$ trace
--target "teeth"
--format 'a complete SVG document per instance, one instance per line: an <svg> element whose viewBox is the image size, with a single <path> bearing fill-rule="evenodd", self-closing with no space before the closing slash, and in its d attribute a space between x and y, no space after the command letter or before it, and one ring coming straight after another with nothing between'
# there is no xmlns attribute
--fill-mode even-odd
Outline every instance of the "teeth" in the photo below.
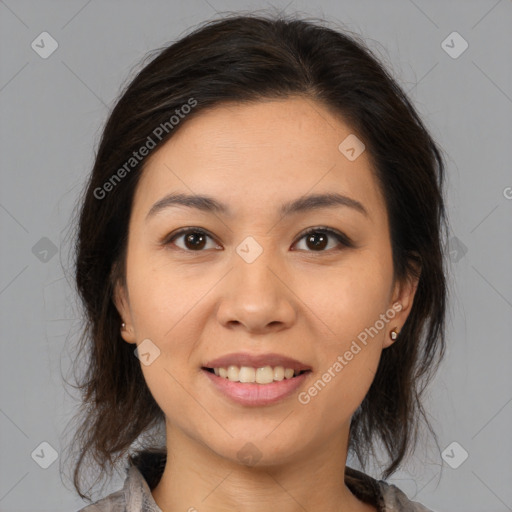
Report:
<svg viewBox="0 0 512 512"><path fill-rule="evenodd" d="M234 382L267 384L276 381L281 381L284 379L289 379L301 373L290 368L285 368L282 366L278 366L274 367L268 366L257 368L244 366L240 367L233 365L231 365L226 368L219 367L213 369L215 374L216 375Z"/></svg>

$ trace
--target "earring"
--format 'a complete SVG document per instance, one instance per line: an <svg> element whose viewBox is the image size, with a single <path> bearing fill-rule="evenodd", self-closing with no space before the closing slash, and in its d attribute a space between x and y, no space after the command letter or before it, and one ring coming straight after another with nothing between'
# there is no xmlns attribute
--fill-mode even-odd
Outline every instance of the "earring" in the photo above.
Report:
<svg viewBox="0 0 512 512"><path fill-rule="evenodd" d="M398 336L399 332L397 329L397 327L390 332L390 336L392 340L396 340Z"/></svg>
<svg viewBox="0 0 512 512"><path fill-rule="evenodd" d="M125 322L122 322L121 327L123 331L126 327L126 326Z"/></svg>

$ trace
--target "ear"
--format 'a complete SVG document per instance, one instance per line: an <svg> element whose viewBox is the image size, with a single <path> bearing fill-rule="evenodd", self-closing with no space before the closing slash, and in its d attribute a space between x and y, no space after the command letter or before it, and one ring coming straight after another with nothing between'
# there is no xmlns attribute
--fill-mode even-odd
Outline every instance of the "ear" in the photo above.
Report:
<svg viewBox="0 0 512 512"><path fill-rule="evenodd" d="M130 310L128 295L126 288L118 280L114 286L113 301L125 326L121 328L120 334L124 340L129 343L136 343L136 341L133 326L131 308Z"/></svg>
<svg viewBox="0 0 512 512"><path fill-rule="evenodd" d="M395 342L391 337L391 331L395 329L399 333L402 329L411 311L414 299L417 289L421 272L421 267L419 263L413 262L414 271L401 280L396 280L394 287L390 306L396 313L393 319L388 322L388 330L383 344L383 348L387 348Z"/></svg>

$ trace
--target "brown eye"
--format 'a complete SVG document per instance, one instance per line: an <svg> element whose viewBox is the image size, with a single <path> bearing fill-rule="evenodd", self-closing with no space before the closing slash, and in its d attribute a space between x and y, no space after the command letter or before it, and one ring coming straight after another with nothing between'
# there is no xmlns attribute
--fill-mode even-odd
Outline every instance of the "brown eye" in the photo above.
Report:
<svg viewBox="0 0 512 512"><path fill-rule="evenodd" d="M305 233L299 238L305 240L307 252L326 252L330 250L340 249L340 245L346 247L353 247L353 244L349 238L343 234L328 228L312 228ZM178 231L163 241L163 245L168 245L173 244L184 251L191 252L201 252L205 249L212 248L220 248L219 244L213 243L211 247L207 247L208 239L214 240L209 234L200 228L185 228ZM336 242L333 247L328 247L330 239L334 239ZM180 239L183 240L181 245L175 242Z"/></svg>
<svg viewBox="0 0 512 512"><path fill-rule="evenodd" d="M327 228L314 228L309 230L301 236L300 240L305 239L307 249L313 252L327 252L324 250L328 245L330 238L334 238L338 243L338 248L340 244L346 247L352 247L353 245L349 238L341 233ZM333 248L336 249L336 243Z"/></svg>
<svg viewBox="0 0 512 512"><path fill-rule="evenodd" d="M306 244L312 244L307 246L315 249L324 249L328 244L329 235L322 232L317 232L306 235Z"/></svg>
<svg viewBox="0 0 512 512"><path fill-rule="evenodd" d="M197 228L187 228L177 232L169 239L164 242L165 245L171 244L178 239L183 239L183 246L176 244L182 250L194 252L201 252L207 244L207 239L212 237L202 230ZM215 243L213 247L218 247Z"/></svg>
<svg viewBox="0 0 512 512"><path fill-rule="evenodd" d="M192 232L185 235L184 239L184 243L187 248L195 250L198 249L203 249L205 245L205 241L206 235L199 233Z"/></svg>

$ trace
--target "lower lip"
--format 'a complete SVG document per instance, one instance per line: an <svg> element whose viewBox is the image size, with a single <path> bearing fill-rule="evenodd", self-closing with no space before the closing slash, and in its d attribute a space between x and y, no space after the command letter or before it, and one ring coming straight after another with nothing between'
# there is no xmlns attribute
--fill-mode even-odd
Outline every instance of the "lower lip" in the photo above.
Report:
<svg viewBox="0 0 512 512"><path fill-rule="evenodd" d="M290 379L285 379L267 384L247 383L234 382L203 369L202 370L218 390L233 401L242 405L251 406L262 406L272 404L280 401L288 397L303 384L311 372L310 370Z"/></svg>

